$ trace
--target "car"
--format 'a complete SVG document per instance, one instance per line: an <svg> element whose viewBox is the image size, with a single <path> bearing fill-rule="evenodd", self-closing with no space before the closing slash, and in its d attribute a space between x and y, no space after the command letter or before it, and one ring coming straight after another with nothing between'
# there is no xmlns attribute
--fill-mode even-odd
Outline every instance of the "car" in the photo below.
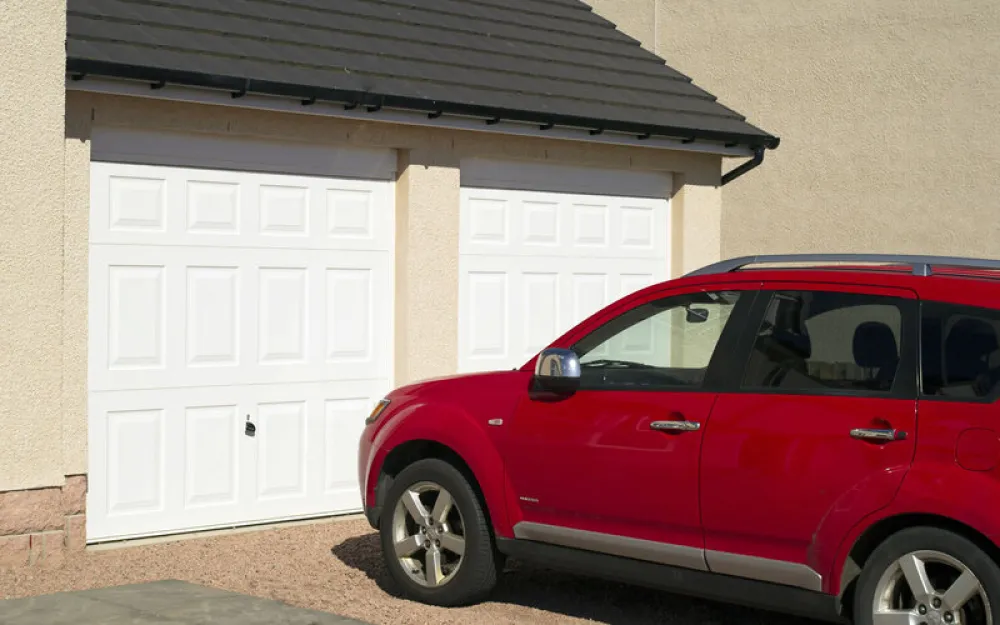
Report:
<svg viewBox="0 0 1000 625"><path fill-rule="evenodd" d="M472 373L422 381L393 390L373 408L359 443L359 478L366 517L378 534L390 576L408 598L438 606L468 605L488 599L508 556L548 567L785 613L864 625L1000 625L1000 260L907 255L800 254L733 258L632 293L589 316L515 370Z"/></svg>

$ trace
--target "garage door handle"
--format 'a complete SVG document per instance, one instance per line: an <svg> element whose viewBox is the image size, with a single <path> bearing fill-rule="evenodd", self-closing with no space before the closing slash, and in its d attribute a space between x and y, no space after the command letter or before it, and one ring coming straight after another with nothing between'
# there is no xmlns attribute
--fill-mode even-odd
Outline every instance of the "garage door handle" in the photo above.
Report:
<svg viewBox="0 0 1000 625"><path fill-rule="evenodd" d="M882 442L889 442L905 440L907 435L906 432L893 429L854 428L850 432L850 436L855 439Z"/></svg>
<svg viewBox="0 0 1000 625"><path fill-rule="evenodd" d="M256 432L256 426L250 420L250 415L247 415L247 421L245 425L245 429L244 431L245 435L250 437L254 437Z"/></svg>
<svg viewBox="0 0 1000 625"><path fill-rule="evenodd" d="M677 420L670 420L668 421L654 421L650 423L650 428L657 431L680 432L686 432L700 430L700 422Z"/></svg>

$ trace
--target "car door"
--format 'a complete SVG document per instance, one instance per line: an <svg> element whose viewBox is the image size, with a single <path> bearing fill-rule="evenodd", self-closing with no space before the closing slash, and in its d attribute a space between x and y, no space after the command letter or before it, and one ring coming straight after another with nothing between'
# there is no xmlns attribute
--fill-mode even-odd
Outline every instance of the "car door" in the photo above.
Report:
<svg viewBox="0 0 1000 625"><path fill-rule="evenodd" d="M703 432L716 397L716 372L736 341L759 283L743 283L665 292L650 296L620 313L599 318L560 347L571 348L580 358L580 388L570 395L556 398L528 394L518 405L511 424L505 461L515 512L512 519L517 537L700 568L704 568L698 494L698 462ZM675 546L656 549L648 541Z"/></svg>
<svg viewBox="0 0 1000 625"><path fill-rule="evenodd" d="M830 552L852 524L890 502L913 458L915 437L918 306L915 293L907 290L849 285L765 282L755 305L755 329L747 334L740 349L744 363L737 391L720 394L706 430L701 469L701 498L707 563L712 571L820 590L827 565L818 554Z"/></svg>

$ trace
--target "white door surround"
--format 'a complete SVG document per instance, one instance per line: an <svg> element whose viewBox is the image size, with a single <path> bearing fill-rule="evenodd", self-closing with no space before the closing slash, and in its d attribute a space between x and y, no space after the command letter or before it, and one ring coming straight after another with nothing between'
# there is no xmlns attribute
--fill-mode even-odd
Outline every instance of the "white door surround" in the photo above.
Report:
<svg viewBox="0 0 1000 625"><path fill-rule="evenodd" d="M94 133L91 170L89 341L89 479L87 537L93 542L358 511L361 506L356 467L357 439L370 408L392 385L394 203L393 183L395 158L391 151L358 151L261 143L253 141L111 130Z"/></svg>
<svg viewBox="0 0 1000 625"><path fill-rule="evenodd" d="M617 171L538 164L470 160L462 163L459 288L459 368L460 372L508 369L519 366L566 330L607 304L670 276L670 202L672 175L651 172Z"/></svg>

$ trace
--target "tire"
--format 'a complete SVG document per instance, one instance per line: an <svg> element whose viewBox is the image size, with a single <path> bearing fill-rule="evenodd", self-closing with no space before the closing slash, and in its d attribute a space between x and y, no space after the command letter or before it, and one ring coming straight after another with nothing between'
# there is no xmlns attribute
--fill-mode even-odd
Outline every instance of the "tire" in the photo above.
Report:
<svg viewBox="0 0 1000 625"><path fill-rule="evenodd" d="M485 600L496 585L504 560L497 551L486 515L475 492L463 474L450 464L438 459L424 459L409 465L396 476L387 494L380 524L380 535L383 558L390 575L405 597L422 603L447 607L471 605ZM415 554L409 573L396 553L396 541L399 524L396 519L400 507L407 509L400 501L411 490L429 484L440 486L452 496L452 505L460 515L464 542L464 551L459 564L450 579L438 586L422 585L414 577L430 578L426 575L416 575L414 571L417 566L426 569L426 549ZM458 525L448 522L451 532ZM431 507L425 505L424 509L432 513ZM412 515L404 513L408 519L413 519ZM443 557L454 558L454 553ZM402 535L409 536L410 530Z"/></svg>
<svg viewBox="0 0 1000 625"><path fill-rule="evenodd" d="M993 625L1000 625L1000 568L991 557L970 540L951 531L930 527L916 527L903 530L891 536L878 546L868 559L859 578L852 611L854 625L875 625L876 595L882 596L886 589L904 585L903 593L913 593L905 596L889 593L884 595L898 598L899 604L883 605L882 609L915 610L915 622L930 624L956 622L954 611L949 615L951 622L945 619L950 606L943 602L935 606L935 596L940 601L954 576L959 576L962 565L975 575L981 589L960 609L962 625L978 625L989 622L986 615L991 615ZM915 553L920 561L929 563L924 569L935 593L921 600L906 582L900 560ZM901 579L893 587L892 579Z"/></svg>

